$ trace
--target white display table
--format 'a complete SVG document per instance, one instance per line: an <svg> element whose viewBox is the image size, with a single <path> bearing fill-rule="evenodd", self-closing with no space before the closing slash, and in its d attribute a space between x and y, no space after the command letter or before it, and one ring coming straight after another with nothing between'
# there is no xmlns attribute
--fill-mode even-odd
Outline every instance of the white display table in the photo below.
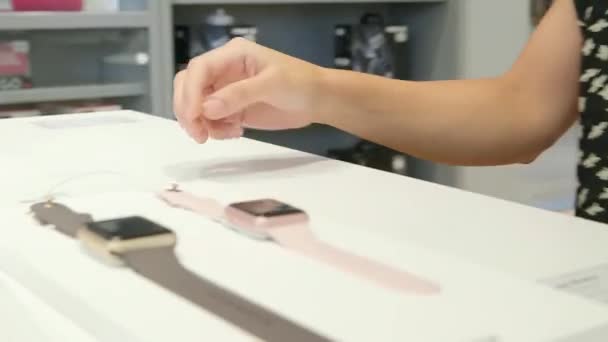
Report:
<svg viewBox="0 0 608 342"><path fill-rule="evenodd" d="M124 269L109 268L88 257L76 242L37 224L26 213L31 200L39 199L54 186L61 202L100 219L138 214L145 216L174 229L179 237L178 253L183 263L202 276L333 339L348 341L604 341L608 339L608 307L551 289L535 282L608 262L604 226L406 178L386 174L245 139L197 145L188 139L174 122L132 112L121 112L0 121L0 164L2 168L0 263L0 289L31 314L22 316L39 324L48 340L65 340L68 332L74 339L148 341L253 340L237 329ZM315 233L325 241L431 279L441 284L442 294L432 297L406 296L388 291L267 243L250 240L198 216L166 206L153 195L173 180L196 194L212 196L224 202L262 197L277 197L309 211ZM33 331L31 340L41 340Z"/></svg>

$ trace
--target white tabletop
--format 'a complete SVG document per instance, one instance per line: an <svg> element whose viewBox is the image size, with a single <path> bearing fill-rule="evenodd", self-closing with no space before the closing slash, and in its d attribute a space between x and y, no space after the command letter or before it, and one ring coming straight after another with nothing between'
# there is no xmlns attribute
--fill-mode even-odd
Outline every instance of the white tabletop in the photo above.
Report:
<svg viewBox="0 0 608 342"><path fill-rule="evenodd" d="M551 341L608 323L608 313L601 306L530 283L608 262L604 226L407 178L374 171L244 139L198 145L187 139L174 122L131 112L10 120L0 121L0 163L2 171L0 202L7 210L2 214L6 236L0 245L13 258L0 264L0 269L87 332L95 334L94 321L106 326L106 340L127 336L143 340L164 340L177 330L186 341L200 337L237 338L242 333L172 297L124 270L111 270L83 256L76 243L37 225L25 215L27 204L18 202L42 197L53 185L75 178L57 189L63 202L101 218L142 213L177 230L181 237L180 255L187 266L228 287L325 334L341 340L376 340L473 341L498 335L505 341ZM341 247L432 278L445 285L441 295L432 299L399 297L286 252L277 247L258 244L202 220L194 215L165 207L150 194L175 180L189 190L227 202L259 197L277 197L307 210L313 218L313 229L319 237ZM132 303L151 304L150 299L166 313L161 317ZM180 317L179 324L165 327L161 324L166 317ZM299 278L324 280L300 282Z"/></svg>
<svg viewBox="0 0 608 342"><path fill-rule="evenodd" d="M413 244L391 242L375 235L358 232L348 234L349 228L313 212L315 234L327 242L433 280L441 285L441 293L434 296L405 295L387 290L271 244L248 239L194 214L170 208L152 194L118 192L64 199L63 203L78 211L91 213L100 220L131 215L142 215L176 231L179 241L177 254L187 268L224 287L334 340L349 341L495 341L542 341L595 342L608 337L608 309L600 305L468 263L459 261ZM2 259L0 266L5 274L79 328L100 341L165 341L169 340L194 341L209 339L227 341L250 341L254 340L232 326L174 296L127 269L109 267L88 256L78 243L46 227L39 226L26 214L27 205L1 210L3 219L1 249L11 257ZM237 194L217 196L224 200ZM31 312L37 312L37 306L30 306Z"/></svg>
<svg viewBox="0 0 608 342"><path fill-rule="evenodd" d="M253 196L275 196L295 202L310 210L319 211L356 229L378 234L400 241L412 241L448 254L488 265L528 279L542 280L608 263L608 230L604 225L413 179L346 164L245 139L196 145L177 128L177 124L163 119L131 112L97 115L83 124L74 116L52 118L59 128L66 125L77 126L70 128L44 129L35 124L40 118L4 120L0 124L0 167L2 171L0 202L12 203L16 200L39 197L55 184L72 177L78 180L57 189L74 195L116 190L122 188L155 190L171 181L186 183L198 190L236 191ZM120 120L139 120L139 123L119 123Z"/></svg>

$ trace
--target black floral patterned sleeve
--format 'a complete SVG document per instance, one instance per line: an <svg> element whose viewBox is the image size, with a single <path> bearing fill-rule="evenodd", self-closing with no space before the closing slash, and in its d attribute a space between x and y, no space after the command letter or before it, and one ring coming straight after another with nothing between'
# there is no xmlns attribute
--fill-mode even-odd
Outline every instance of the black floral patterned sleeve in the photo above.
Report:
<svg viewBox="0 0 608 342"><path fill-rule="evenodd" d="M580 120L582 127L582 135L580 141L580 161L578 167L577 215L591 220L608 223L608 77L608 0L574 0L578 14L580 28L584 37L584 43L582 49L582 63L581 67L579 104Z"/></svg>

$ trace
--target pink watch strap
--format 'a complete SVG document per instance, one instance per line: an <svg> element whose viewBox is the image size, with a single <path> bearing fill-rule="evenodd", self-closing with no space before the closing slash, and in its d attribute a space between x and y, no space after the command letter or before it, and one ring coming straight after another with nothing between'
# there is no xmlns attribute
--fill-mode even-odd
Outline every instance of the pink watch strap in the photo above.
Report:
<svg viewBox="0 0 608 342"><path fill-rule="evenodd" d="M287 248L301 253L319 260L351 274L362 277L388 289L406 293L412 293L424 295L437 294L440 290L439 286L434 283L404 271L389 266L365 257L354 254L337 248L323 242L315 237L308 226L304 224L291 226L287 228L279 228L272 230L270 234L277 243Z"/></svg>
<svg viewBox="0 0 608 342"><path fill-rule="evenodd" d="M341 250L323 242L316 238L307 224L302 224L268 230L269 234L276 243L286 248L313 258L347 272L371 281L383 287L401 292L428 295L440 292L439 286L432 282L417 276L370 259ZM199 197L186 192L167 190L160 193L159 197L172 206L188 210L220 222L224 222L224 209L222 205L213 199Z"/></svg>
<svg viewBox="0 0 608 342"><path fill-rule="evenodd" d="M159 197L171 206L191 211L199 214L215 221L221 221L224 216L224 207L218 202L209 198L202 198L186 192L170 190L165 190L159 193Z"/></svg>

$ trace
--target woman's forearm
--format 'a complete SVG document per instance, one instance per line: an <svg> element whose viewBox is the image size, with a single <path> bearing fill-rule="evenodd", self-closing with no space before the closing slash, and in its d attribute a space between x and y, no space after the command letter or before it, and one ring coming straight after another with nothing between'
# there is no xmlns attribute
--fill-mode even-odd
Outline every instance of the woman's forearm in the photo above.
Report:
<svg viewBox="0 0 608 342"><path fill-rule="evenodd" d="M477 80L422 82L406 82L350 72L324 69L320 89L321 107L318 120L366 138L392 147L421 158L452 164L467 165L493 165L528 162L551 145L576 119L582 39L573 2L569 0L555 0L553 6L531 38L520 57L508 72L497 78Z"/></svg>
<svg viewBox="0 0 608 342"><path fill-rule="evenodd" d="M540 132L534 115L530 114L530 106L526 104L517 87L505 77L490 79L454 81L416 82L393 80L357 73L334 70L327 70L320 90L324 93L318 122L334 126L359 136L391 147L421 158L449 164L468 165L494 165L525 162L534 157L547 146L546 137Z"/></svg>

